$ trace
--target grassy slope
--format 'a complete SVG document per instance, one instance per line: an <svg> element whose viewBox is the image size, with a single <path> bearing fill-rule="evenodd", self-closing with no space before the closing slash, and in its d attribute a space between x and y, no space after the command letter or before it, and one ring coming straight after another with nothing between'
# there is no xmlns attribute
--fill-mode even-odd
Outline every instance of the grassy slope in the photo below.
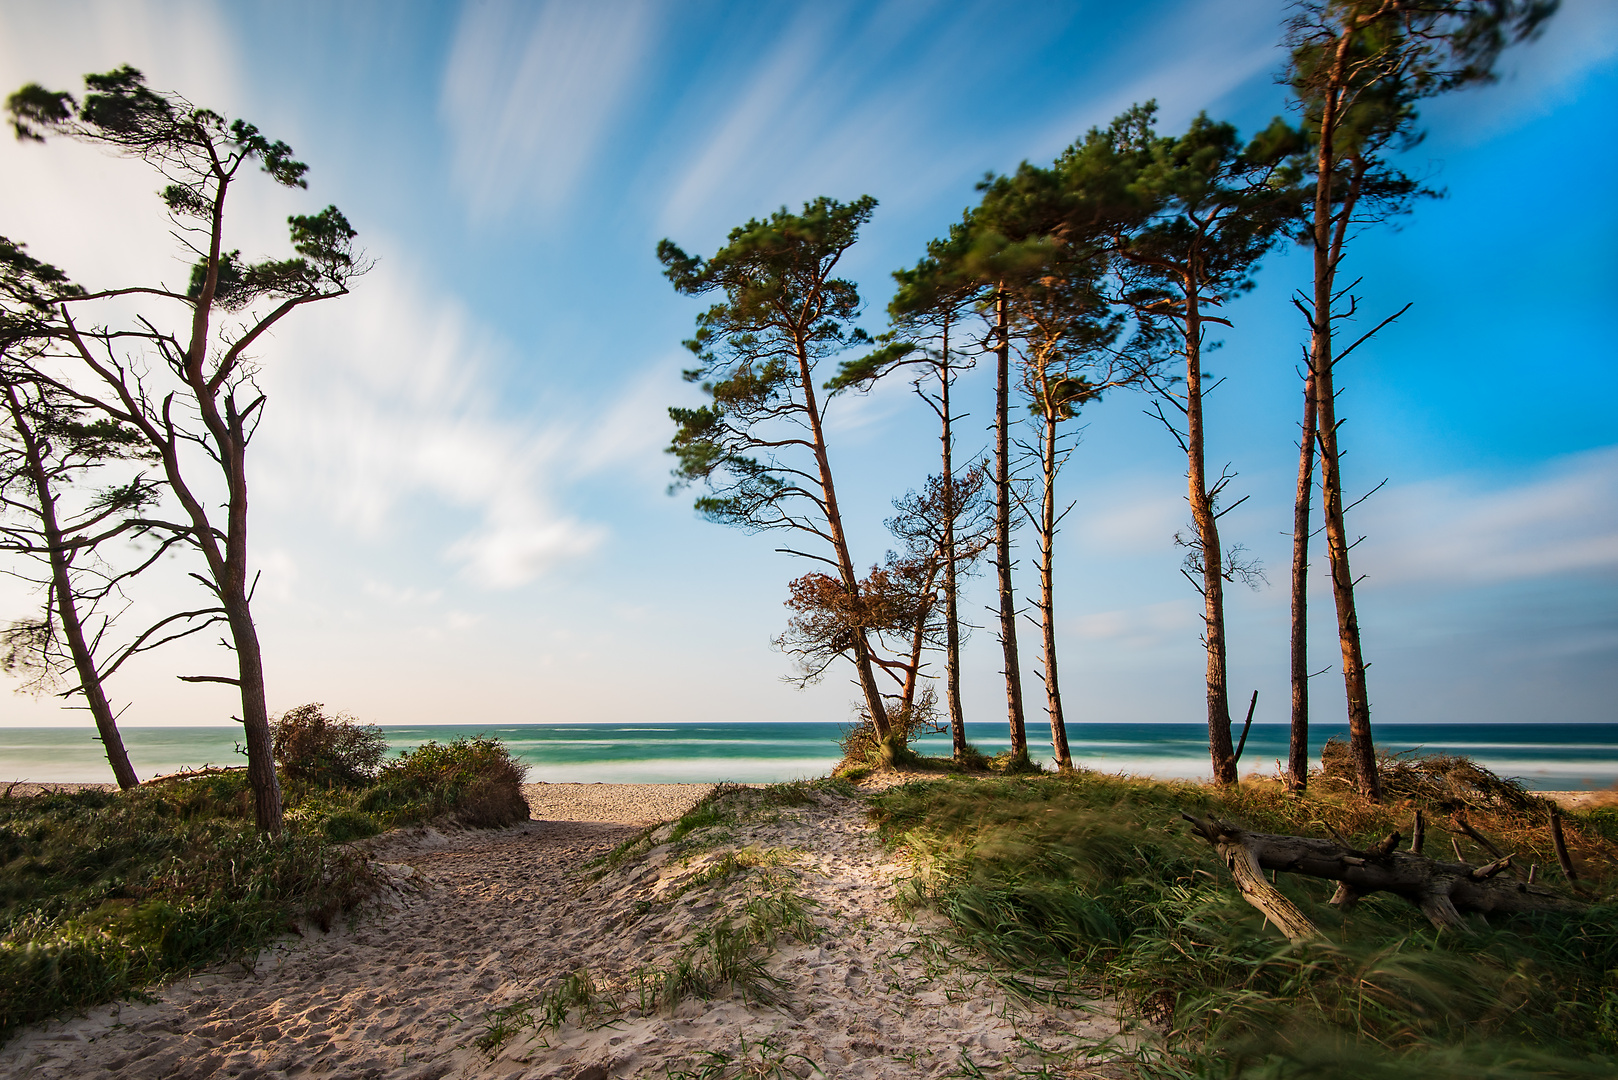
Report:
<svg viewBox="0 0 1618 1080"><path fill-rule="evenodd" d="M1618 907L1598 904L1586 917L1502 920L1466 937L1435 934L1415 908L1391 896L1367 897L1347 918L1325 904L1332 885L1282 874L1278 885L1323 927L1326 940L1291 946L1237 896L1215 854L1183 828L1180 810L1215 814L1256 830L1326 836L1328 824L1355 842L1372 842L1398 827L1408 835L1412 803L1375 807L1342 793L1290 800L1273 784L1249 783L1230 791L1082 773L1069 777L926 781L895 789L876 798L873 813L886 840L912 858L916 872L905 901L933 906L948 917L965 940L1001 963L1067 978L1121 996L1137 1017L1161 1026L1163 1052L1148 1069L1167 1075L1274 1077L1613 1076L1618 1068ZM1428 791L1428 851L1447 851L1455 800L1482 834L1540 863L1542 881L1549 851L1542 807L1452 786ZM1613 897L1616 822L1601 812L1569 816L1569 833L1600 896ZM1472 862L1488 861L1462 833L1456 835Z"/></svg>
<svg viewBox="0 0 1618 1080"><path fill-rule="evenodd" d="M364 858L340 842L408 823L449 816L469 825L505 825L529 816L520 788L522 773L498 742L479 738L424 746L387 764L375 780L349 788L283 780L286 831L277 839L255 831L245 773L237 770L151 784L123 793L92 791L0 799L0 1042L19 1026L120 997L221 959L249 955L307 918L327 929L333 916L353 909L375 886Z"/></svg>

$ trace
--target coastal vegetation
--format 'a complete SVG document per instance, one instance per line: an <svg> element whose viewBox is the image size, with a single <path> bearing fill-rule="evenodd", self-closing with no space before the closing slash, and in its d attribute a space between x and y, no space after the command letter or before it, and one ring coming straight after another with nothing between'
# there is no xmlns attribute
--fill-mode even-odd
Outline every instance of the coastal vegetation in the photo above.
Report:
<svg viewBox="0 0 1618 1080"><path fill-rule="evenodd" d="M310 705L295 710L275 741L286 753L279 778L286 797L283 831L273 836L256 828L254 791L246 769L225 769L158 779L119 793L90 790L0 796L0 1041L21 1025L125 996L224 959L250 961L259 949L305 924L325 928L375 895L379 882L363 851L346 844L391 828L434 821L488 827L509 825L530 816L521 791L522 770L500 743L480 737L426 744L384 762L369 731Z"/></svg>
<svg viewBox="0 0 1618 1080"><path fill-rule="evenodd" d="M1108 776L1080 770L1039 777L917 780L874 797L872 813L886 842L910 863L913 875L899 896L902 906L942 913L962 943L1026 983L1029 993L1118 996L1135 1022L1157 1033L1138 1054L1142 1075L1185 1077L1602 1076L1618 1062L1618 936L1611 927L1618 895L1618 828L1610 811L1570 816L1566 834L1580 885L1560 876L1549 823L1551 804L1462 760L1384 762L1385 801L1376 804L1360 795L1346 745L1303 800L1288 794L1281 780L1210 786ZM1209 849L1181 817L1186 813L1230 818L1273 833L1330 833L1366 849L1422 812L1432 824L1428 842L1481 865L1502 845L1585 905L1579 912L1490 918L1440 930L1404 899L1373 893L1348 906L1334 904L1331 883L1281 873L1274 884L1320 928L1317 936L1289 942L1237 893Z"/></svg>
<svg viewBox="0 0 1618 1080"><path fill-rule="evenodd" d="M1388 313L1346 347L1337 342L1344 320L1359 314L1358 280L1340 283L1353 241L1365 228L1408 213L1430 190L1401 170L1397 157L1420 141L1419 103L1490 79L1503 49L1534 37L1558 6L1551 0L1411 4L1390 0L1300 0L1282 31L1287 60L1279 76L1294 109L1244 141L1233 125L1199 114L1181 135L1158 132L1153 101L1134 106L1076 141L1046 166L1028 163L979 183L980 196L912 268L898 271L888 330L874 337L853 326L861 304L855 284L828 276L876 209L869 195L847 204L826 197L740 225L710 262L663 240L657 253L677 291L693 295L723 287L728 301L700 314L689 381L700 382L710 402L698 409L672 408L677 485L706 483L695 508L713 521L754 531L792 527L828 550L777 549L833 567L793 581L789 630L778 642L814 680L840 655L854 664L863 698L858 715L882 741L898 741L889 711L915 709L923 648L944 651L944 682L956 757L967 756L959 699L961 621L956 600L955 529L973 512L956 481L987 472L1011 758L1029 759L1013 577L1013 538L1019 526L1035 532L1042 680L1055 764L1072 769L1055 629L1056 532L1075 504L1063 504L1057 482L1076 445L1061 425L1119 391L1139 389L1185 455L1190 528L1175 537L1186 552L1182 573L1201 596L1210 767L1217 784L1237 782L1224 595L1226 584L1265 585L1263 568L1221 532L1220 519L1238 504L1233 467L1211 468L1205 359L1266 256L1289 242L1313 251L1311 280L1293 302L1307 323L1305 402L1293 519L1290 784L1298 792L1308 783L1307 581L1309 537L1324 531L1341 647L1350 758L1360 795L1381 798L1346 516L1351 507L1340 462L1337 366L1405 310ZM834 490L826 417L840 395L858 393L917 362L932 368L926 402L942 421L938 544L919 573L897 573L902 555L860 577ZM955 374L992 355L996 374L993 460L954 465L949 389ZM1311 518L1317 458L1320 522ZM1029 418L1013 421L1014 386ZM839 367L829 379L815 369L835 357Z"/></svg>

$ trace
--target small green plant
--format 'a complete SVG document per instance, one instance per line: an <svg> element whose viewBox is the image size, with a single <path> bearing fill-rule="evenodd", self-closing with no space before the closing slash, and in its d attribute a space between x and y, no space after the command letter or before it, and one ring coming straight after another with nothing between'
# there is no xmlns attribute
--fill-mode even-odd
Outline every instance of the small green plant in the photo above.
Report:
<svg viewBox="0 0 1618 1080"><path fill-rule="evenodd" d="M731 824L737 820L737 803L739 798L746 798L747 789L734 784L720 783L712 791L676 821L668 839L669 843L678 843L694 832L720 825Z"/></svg>
<svg viewBox="0 0 1618 1080"><path fill-rule="evenodd" d="M320 822L321 832L329 839L335 842L345 842L374 836L382 831L380 826L371 815L355 810L346 810L327 815Z"/></svg>
<svg viewBox="0 0 1618 1080"><path fill-rule="evenodd" d="M811 1075L824 1073L814 1061L803 1054L785 1052L778 1037L767 1036L751 1042L744 1035L739 1037L735 1052L716 1050L705 1051L699 1064L689 1069L665 1068L667 1080L806 1080Z"/></svg>

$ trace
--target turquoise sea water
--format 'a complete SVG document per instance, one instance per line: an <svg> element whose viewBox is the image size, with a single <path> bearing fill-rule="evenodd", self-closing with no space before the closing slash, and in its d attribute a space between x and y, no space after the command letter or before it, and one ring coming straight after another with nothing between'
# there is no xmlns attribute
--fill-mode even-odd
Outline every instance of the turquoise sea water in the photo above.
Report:
<svg viewBox="0 0 1618 1080"><path fill-rule="evenodd" d="M479 732L501 738L528 767L531 782L618 782L775 781L824 775L838 758L839 723L717 722L696 724L524 724L476 726L383 726L392 751ZM1382 724L1376 728L1377 745L1393 750L1422 749L1470 756L1502 775L1521 778L1529 787L1543 790L1605 787L1618 783L1618 724ZM1207 777L1206 727L1194 724L1094 723L1073 726L1069 736L1076 762L1104 771L1188 778ZM0 728L0 781L105 782L112 778L92 728ZM194 766L241 764L239 727L130 727L123 734L136 770L144 778ZM1286 754L1287 726L1255 723L1242 760L1242 772L1273 773ZM971 742L990 755L1010 744L1003 724L968 724ZM1312 758L1329 736L1347 737L1343 728L1317 723L1312 732ZM916 747L925 754L948 755L948 735L920 739ZM1030 724L1029 737L1036 750L1046 730Z"/></svg>

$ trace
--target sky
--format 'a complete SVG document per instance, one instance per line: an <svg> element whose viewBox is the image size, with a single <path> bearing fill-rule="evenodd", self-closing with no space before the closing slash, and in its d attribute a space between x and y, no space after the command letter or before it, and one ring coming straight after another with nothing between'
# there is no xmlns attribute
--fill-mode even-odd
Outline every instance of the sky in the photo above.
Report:
<svg viewBox="0 0 1618 1080"><path fill-rule="evenodd" d="M980 177L1042 161L1135 102L1156 99L1165 133L1205 111L1251 132L1288 107L1277 77L1283 2L647 2L39 3L0 0L0 90L30 82L79 91L83 74L132 63L157 87L254 123L310 164L307 192L248 182L235 194L226 244L254 257L285 252L285 216L339 205L374 265L346 297L300 310L257 353L269 409L250 456L255 601L272 712L313 700L378 724L847 719L857 691L842 669L804 691L771 641L784 625L787 582L808 568L774 551L776 538L725 530L694 515L690 491L669 495L668 407L699 400L679 376L699 302L674 294L652 253L661 237L710 254L735 224L821 195L881 202L842 270L861 287L866 329L881 331L892 279L973 202ZM1609 328L1618 306L1618 163L1610 119L1618 97L1618 9L1603 0L1567 0L1540 40L1507 53L1498 83L1425 105L1426 139L1401 162L1447 195L1352 242L1364 328L1409 302L1412 310L1339 368L1345 480L1354 497L1387 480L1351 517L1373 722L1618 721L1618 357ZM1198 597L1180 574L1174 534L1187 524L1183 457L1137 396L1121 393L1086 411L1082 442L1061 482L1075 507L1058 542L1058 621L1067 721L1199 721L1204 715ZM1307 283L1308 259L1283 250L1268 258L1209 364L1225 381L1209 401L1209 464L1237 472L1224 534L1262 559L1270 584L1229 594L1231 696L1260 690L1258 721L1286 720L1290 533L1304 328L1288 297ZM0 231L90 287L183 280L186 273L146 168L78 145L0 140ZM858 562L880 561L893 499L924 483L936 451L931 415L901 382L833 405L830 448ZM109 686L127 724L223 724L237 711L227 689L174 679L228 664L218 645L196 640L141 659ZM988 579L975 580L962 607L975 623L963 665L968 719L1005 715ZM1330 592L1317 559L1311 649L1316 720L1342 717ZM57 698L2 693L0 726L87 724ZM988 446L992 367L964 376L963 454ZM152 611L183 596L185 566L172 564L141 595ZM0 619L21 617L35 600L17 584L0 585ZM1031 700L1040 698L1032 625L1022 656Z"/></svg>

